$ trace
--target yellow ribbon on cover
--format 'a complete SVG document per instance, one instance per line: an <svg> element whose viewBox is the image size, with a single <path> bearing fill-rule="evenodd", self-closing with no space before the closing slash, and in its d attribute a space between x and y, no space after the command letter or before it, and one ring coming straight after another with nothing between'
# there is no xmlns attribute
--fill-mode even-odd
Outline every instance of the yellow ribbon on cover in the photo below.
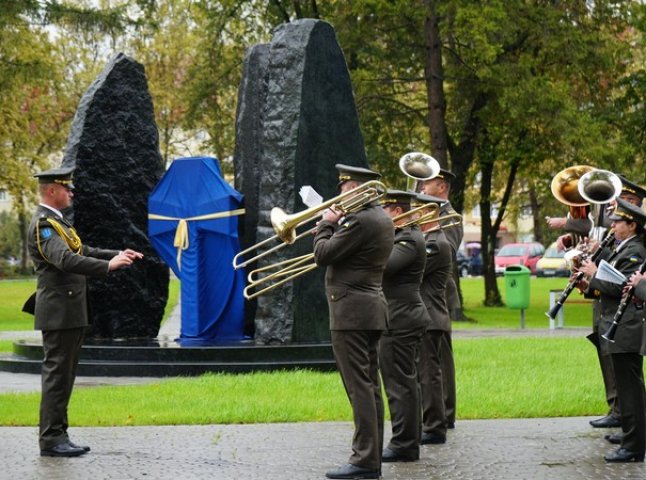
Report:
<svg viewBox="0 0 646 480"><path fill-rule="evenodd" d="M185 218L171 217L154 214L149 214L147 219L156 220L178 221L173 244L177 249L177 261L178 269L181 270L181 259L182 251L188 249L189 245L188 225L188 221L207 220L223 218L245 214L245 209L233 210Z"/></svg>

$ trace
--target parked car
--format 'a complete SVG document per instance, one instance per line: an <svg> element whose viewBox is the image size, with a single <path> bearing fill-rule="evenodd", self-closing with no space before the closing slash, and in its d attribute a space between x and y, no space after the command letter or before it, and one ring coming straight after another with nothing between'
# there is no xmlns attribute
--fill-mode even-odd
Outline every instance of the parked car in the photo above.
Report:
<svg viewBox="0 0 646 480"><path fill-rule="evenodd" d="M536 263L536 275L539 277L547 277L551 276L564 277L568 277L570 274L570 269L564 257L565 253L564 251L558 251L556 247L556 242L553 242L548 248L541 259Z"/></svg>
<svg viewBox="0 0 646 480"><path fill-rule="evenodd" d="M469 275L470 267L470 259L459 249L456 254L458 270L460 277L466 277Z"/></svg>
<svg viewBox="0 0 646 480"><path fill-rule="evenodd" d="M535 273L537 261L541 258L545 251L544 247L540 243L532 242L530 243L511 243L503 246L494 257L495 267L495 271L497 275L502 275L507 266L516 265L522 265L530 269L531 273Z"/></svg>

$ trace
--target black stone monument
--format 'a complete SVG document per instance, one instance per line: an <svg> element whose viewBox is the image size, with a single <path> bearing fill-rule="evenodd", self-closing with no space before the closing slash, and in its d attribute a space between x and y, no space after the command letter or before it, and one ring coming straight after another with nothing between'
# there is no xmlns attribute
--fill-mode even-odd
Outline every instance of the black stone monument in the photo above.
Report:
<svg viewBox="0 0 646 480"><path fill-rule="evenodd" d="M277 28L270 43L252 47L245 58L243 78L240 88L237 118L236 149L234 159L236 189L244 194L247 214L241 226L241 247L245 248L273 234L269 218L270 210L277 205L289 213L305 210L298 193L302 185L312 185L326 200L337 195L337 172L334 165L338 163L368 167L347 65L332 26L324 21L305 19L281 25ZM258 298L257 302L250 302L247 314L248 321L255 317L255 338L257 343L319 342L329 340L328 310L324 292L324 269L317 269ZM254 268L313 251L311 237L305 239L249 267Z"/></svg>
<svg viewBox="0 0 646 480"><path fill-rule="evenodd" d="M89 297L92 325L88 337L107 339L153 338L157 336L168 296L169 270L150 245L147 236L147 206L148 196L163 174L164 167L159 150L158 130L154 119L152 99L149 93L143 66L123 54L118 54L111 60L82 97L72 125L62 165L76 167L74 176L75 194L73 208L74 225L84 242L92 246L114 249L131 248L144 253L144 258L130 267L112 273L104 279L88 279Z"/></svg>

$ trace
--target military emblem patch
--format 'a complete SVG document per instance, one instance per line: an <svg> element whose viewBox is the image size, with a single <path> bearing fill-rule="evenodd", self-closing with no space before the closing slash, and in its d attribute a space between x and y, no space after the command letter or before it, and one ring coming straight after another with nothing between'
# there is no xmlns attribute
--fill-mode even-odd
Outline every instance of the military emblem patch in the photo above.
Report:
<svg viewBox="0 0 646 480"><path fill-rule="evenodd" d="M636 256L631 256L629 259L629 261L633 263L640 262L640 258Z"/></svg>
<svg viewBox="0 0 646 480"><path fill-rule="evenodd" d="M40 230L40 239L43 240L47 240L51 237L53 233L53 229L51 228L43 228L41 229Z"/></svg>

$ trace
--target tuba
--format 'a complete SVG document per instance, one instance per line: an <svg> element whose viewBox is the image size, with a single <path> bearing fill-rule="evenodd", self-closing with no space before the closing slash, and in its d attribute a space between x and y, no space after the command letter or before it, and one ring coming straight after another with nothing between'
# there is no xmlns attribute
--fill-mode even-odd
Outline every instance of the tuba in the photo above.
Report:
<svg viewBox="0 0 646 480"><path fill-rule="evenodd" d="M581 194L578 187L580 179L586 174L597 169L587 165L576 165L565 169L556 174L553 178L551 184L551 190L554 197L560 202L569 207L568 218L577 219L583 219L588 218L589 210L589 203ZM584 239L577 235L573 235L573 246L580 243Z"/></svg>
<svg viewBox="0 0 646 480"><path fill-rule="evenodd" d="M408 177L407 184L407 190L418 192L420 183L425 180L429 180L437 176L440 172L440 166L438 161L431 156L420 152L411 152L406 154L399 159L399 169Z"/></svg>
<svg viewBox="0 0 646 480"><path fill-rule="evenodd" d="M592 227L589 234L589 238L594 239L598 241L602 240L606 230L602 225L603 205L615 199L621 194L622 188L622 183L619 177L610 171L598 169L595 169L581 176L578 183L578 189L580 196L589 203L590 207L589 217L592 222Z"/></svg>

